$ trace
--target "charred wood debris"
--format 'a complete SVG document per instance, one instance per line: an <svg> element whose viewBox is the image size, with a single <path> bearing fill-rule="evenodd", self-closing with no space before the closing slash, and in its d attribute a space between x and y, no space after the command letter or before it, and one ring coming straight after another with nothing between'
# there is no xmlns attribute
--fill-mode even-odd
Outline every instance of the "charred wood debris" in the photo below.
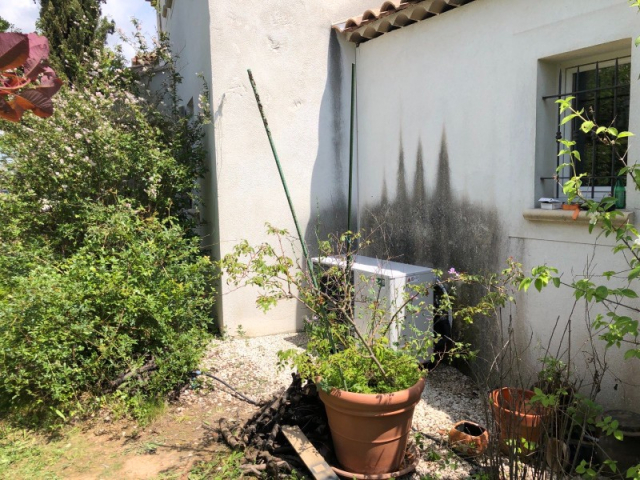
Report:
<svg viewBox="0 0 640 480"><path fill-rule="evenodd" d="M303 382L298 374L292 374L292 382L289 387L275 395L271 400L263 404L259 410L247 421L242 425L237 421L221 418L219 422L219 435L232 450L244 452L244 461L240 468L244 474L258 476L265 475L269 478L277 478L282 474L291 473L294 469L300 472L306 471L304 464L281 432L281 426L286 425L298 426L321 455L328 461L332 461L332 445L325 411L318 395L316 385L310 381Z"/></svg>

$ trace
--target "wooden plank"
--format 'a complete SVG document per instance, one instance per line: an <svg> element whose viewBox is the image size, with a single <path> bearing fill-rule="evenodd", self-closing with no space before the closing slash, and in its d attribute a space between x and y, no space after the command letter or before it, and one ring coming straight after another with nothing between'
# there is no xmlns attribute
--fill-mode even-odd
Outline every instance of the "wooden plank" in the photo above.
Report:
<svg viewBox="0 0 640 480"><path fill-rule="evenodd" d="M282 431L285 436L309 470L313 476L315 480L339 480L339 478L307 438L298 426L282 426Z"/></svg>

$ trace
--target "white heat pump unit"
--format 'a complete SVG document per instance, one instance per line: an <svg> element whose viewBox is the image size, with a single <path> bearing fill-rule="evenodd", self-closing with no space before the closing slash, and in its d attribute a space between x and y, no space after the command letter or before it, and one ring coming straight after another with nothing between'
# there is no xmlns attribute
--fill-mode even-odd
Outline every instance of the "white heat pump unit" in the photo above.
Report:
<svg viewBox="0 0 640 480"><path fill-rule="evenodd" d="M354 280L355 302L354 311L356 319L356 323L361 331L369 333L372 313L369 307L373 301L379 301L381 310L387 313L387 321L397 310L401 309L387 334L391 344L397 343L401 346L407 338L412 338L411 324L421 331L433 330L433 321L432 314L426 308L422 308L419 314L410 314L402 307L406 297L404 293L410 291L407 287L411 285L428 284L435 282L436 278L433 270L427 267L417 266L356 255L353 259L352 268ZM347 259L343 256L312 258L314 264L324 268L335 266L345 268ZM429 289L426 296L418 296L411 301L415 305L434 305L433 289Z"/></svg>

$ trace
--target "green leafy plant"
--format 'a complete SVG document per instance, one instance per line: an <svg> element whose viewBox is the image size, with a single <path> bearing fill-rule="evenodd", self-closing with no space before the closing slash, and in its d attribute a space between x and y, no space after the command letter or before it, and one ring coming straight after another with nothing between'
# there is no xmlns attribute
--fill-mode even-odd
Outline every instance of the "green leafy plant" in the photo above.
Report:
<svg viewBox="0 0 640 480"><path fill-rule="evenodd" d="M0 381L0 398L4 404L19 406L70 406L85 392L100 393L116 390L128 392L136 405L141 402L132 398L138 393L154 396L166 393L178 383L187 379L187 372L194 368L207 333L211 295L209 286L214 270L207 257L200 256L196 239L186 239L180 227L141 217L139 212L126 205L96 207L92 215L95 225L88 229L82 247L66 260L39 265L17 280L11 291L0 304L0 350L4 351L0 364L6 373ZM138 369L146 364L153 364L146 374L128 377L126 382L113 384L120 374Z"/></svg>
<svg viewBox="0 0 640 480"><path fill-rule="evenodd" d="M581 200L590 218L589 231L593 232L597 225L600 236L613 237L615 241L612 253L621 255L627 263L627 268L619 271L605 271L601 277L608 282L616 282L615 287L591 277L580 278L569 283L562 281L557 269L547 266L535 267L532 271L532 276L524 278L520 284L520 289L527 290L532 282L539 291L551 282L556 288L562 285L570 287L577 300L583 299L589 303L602 305L607 313L597 315L593 325L599 332L599 337L605 341L607 348L614 346L626 348L625 359L640 358L640 333L638 321L632 317L640 311L633 301L639 297L634 286L640 274L640 233L633 224L619 221L620 211L613 209L615 202L614 197L606 197L598 201L585 197L582 191L582 179L585 174L577 174L576 163L580 161L579 151L574 148L576 142L559 139L565 147L558 155L568 156L568 161L559 166L558 169L570 168L573 173L572 178L563 184L563 190L570 202L577 197ZM583 111L576 111L572 106L573 97L557 100L561 113L571 112L563 118L577 118L582 122L581 129L585 132L591 132L596 140L606 145L616 146L624 139L633 135L629 132L619 132L613 127L600 126ZM629 150L625 147L620 154L620 148L613 151L624 166L617 174L629 176L636 189L640 189L640 165L636 162L630 162L627 157Z"/></svg>
<svg viewBox="0 0 640 480"><path fill-rule="evenodd" d="M0 369L11 373L0 380L0 403L4 411L35 421L38 413L63 422L106 400L144 420L153 416L164 395L189 379L212 327L214 266L202 251L194 229L197 225L198 180L204 172L203 118L180 116L176 86L180 80L169 57L165 60L173 108L160 110L145 89L145 80L126 67L123 57L104 48L95 52L93 64L81 64L85 74L71 87L65 85L56 97L54 114L46 121L26 115L20 123L3 122L0 142Z"/></svg>
<svg viewBox="0 0 640 480"><path fill-rule="evenodd" d="M597 201L583 194L584 173L578 173L577 163L582 161L574 140L558 139L562 147L558 155L567 159L559 166L557 172L568 168L572 177L561 186L569 202L579 201L590 217L589 232L597 231L598 235L614 238L613 253L623 258L626 265L624 269L607 271L598 276L588 274L570 281L564 281L557 269L547 266L534 267L531 277L525 277L520 283L520 288L526 291L533 283L538 291L550 284L559 287L563 285L570 288L576 301L583 301L589 306L600 306L600 311L590 325L594 336L603 341L607 349L612 347L625 348L624 359L640 359L640 331L637 316L640 311L635 301L638 297L637 280L640 275L640 233L634 225L621 219L622 213L616 209L616 199L610 196ZM581 131L591 136L595 142L609 147L622 167L616 175L626 177L635 190L640 190L640 164L628 158L628 138L633 136L632 132L620 131L610 125L600 125L592 112L574 109L574 96L556 100L562 117L561 124L577 120ZM610 417L598 418L601 408L589 408L587 414L581 413L580 404L586 402L582 396L576 395L577 406L571 406L567 411L571 418L571 425L592 425L598 428L606 435L611 435L619 440L623 439L618 422ZM583 460L576 468L576 472L587 478L594 478L603 468L617 473L616 463L608 460L598 469ZM559 390L544 392L538 388L535 399L545 405L557 405ZM637 478L638 465L623 473L628 478ZM631 1L631 6L640 7L638 1ZM551 365L557 370L559 364Z"/></svg>
<svg viewBox="0 0 640 480"><path fill-rule="evenodd" d="M260 289L257 305L266 311L283 298L295 298L307 308L308 316L304 326L310 338L304 353L292 350L280 352L281 365L293 365L306 378L317 379L323 389L339 388L357 393L383 393L401 390L414 385L426 372L420 369L419 362L433 360L432 348L435 336L431 329L420 329L418 319L448 313L453 307L454 294L458 284L488 282L489 287L478 304L455 310L455 317L469 321L472 317L488 312L498 302L506 300L501 295L497 278L486 279L449 271L448 280L437 280L429 284L408 286L402 297L394 300L383 298L382 284L374 276L355 278L352 265L360 250L371 243L361 235L349 232L320 243L317 266L310 271L300 266L300 259L291 256L297 242L287 231L268 226L268 233L275 237L274 246L268 243L253 247L243 240L219 264L229 283L237 286L248 285ZM443 295L439 306L429 305L423 300L429 293L446 284L449 293ZM468 344L456 343L450 351L452 355L466 356L471 354ZM398 335L390 335L391 328Z"/></svg>

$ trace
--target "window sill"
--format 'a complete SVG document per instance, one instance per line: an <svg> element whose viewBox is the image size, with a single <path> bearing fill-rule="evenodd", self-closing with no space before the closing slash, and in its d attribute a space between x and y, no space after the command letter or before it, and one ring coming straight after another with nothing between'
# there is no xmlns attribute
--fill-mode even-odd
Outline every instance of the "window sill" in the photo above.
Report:
<svg viewBox="0 0 640 480"><path fill-rule="evenodd" d="M546 222L572 224L589 224L590 220L591 220L587 213L581 210L576 220L573 219L574 210L544 210L539 208L524 210L523 217L527 220L537 222ZM621 211L622 215L615 216L613 224L616 226L620 226L628 222L633 224L634 220L634 212L628 211Z"/></svg>

